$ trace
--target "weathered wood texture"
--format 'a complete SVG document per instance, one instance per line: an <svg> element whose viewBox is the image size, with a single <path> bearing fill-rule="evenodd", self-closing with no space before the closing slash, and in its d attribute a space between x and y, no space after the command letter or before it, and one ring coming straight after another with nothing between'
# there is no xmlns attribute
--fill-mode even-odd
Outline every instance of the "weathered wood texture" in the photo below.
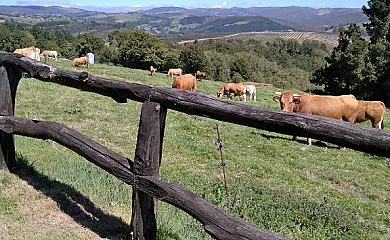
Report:
<svg viewBox="0 0 390 240"><path fill-rule="evenodd" d="M147 101L143 104L141 113L135 153L134 166L134 174L144 176L151 176L158 179L162 155L163 140L167 110L159 104ZM140 240L157 239L157 201L149 194L142 192L142 188L139 190L137 184L133 184L133 196L131 225L134 239Z"/></svg>
<svg viewBox="0 0 390 240"><path fill-rule="evenodd" d="M134 174L134 165L132 161L102 146L76 131L58 123L52 122L35 121L21 118L6 116L0 116L0 130L10 134L14 134L41 139L50 139L74 151L96 165L104 169L118 178L130 185L136 185L138 190L142 191L160 200L179 208L192 216L200 222L204 227L205 231L209 233L213 238L224 240L248 240L282 239L282 238L262 230L239 219L233 217L216 207L204 199L187 190L183 187L177 184L163 182L151 176L142 176ZM160 120L162 115L160 111Z"/></svg>
<svg viewBox="0 0 390 240"><path fill-rule="evenodd" d="M21 78L21 72L17 71L11 67L6 68L0 65L0 115L7 116L14 116L15 100L17 86ZM0 131L0 170L11 170L15 167L16 161L15 148L13 135L5 133L2 131Z"/></svg>
<svg viewBox="0 0 390 240"><path fill-rule="evenodd" d="M61 70L26 57L10 54L0 54L0 64L18 66L20 70L28 72L35 78L43 81L52 82L108 96L119 102L124 102L128 99L142 102L147 99L161 104L165 107L189 114L197 115L274 132L313 138L373 154L390 157L390 132L386 130L367 128L323 117L265 109L244 104L219 100L205 93L188 91L183 91L176 89L152 87L139 84L110 80L93 76L84 71L80 73Z"/></svg>

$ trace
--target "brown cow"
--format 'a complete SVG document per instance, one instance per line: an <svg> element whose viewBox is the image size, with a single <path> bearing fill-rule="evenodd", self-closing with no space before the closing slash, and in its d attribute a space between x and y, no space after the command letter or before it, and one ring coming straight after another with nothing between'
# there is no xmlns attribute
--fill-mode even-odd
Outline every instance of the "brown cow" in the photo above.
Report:
<svg viewBox="0 0 390 240"><path fill-rule="evenodd" d="M28 57L34 59L38 61L40 61L40 49L33 46L29 47L20 49L14 49L16 50L12 53L17 53Z"/></svg>
<svg viewBox="0 0 390 240"><path fill-rule="evenodd" d="M157 70L157 68L155 68L152 66L150 66L150 73L152 77Z"/></svg>
<svg viewBox="0 0 390 240"><path fill-rule="evenodd" d="M196 79L199 79L201 82L201 80L206 78L206 72L202 72L198 70L195 74Z"/></svg>
<svg viewBox="0 0 390 240"><path fill-rule="evenodd" d="M82 57L78 58L74 58L72 62L72 65L78 67L76 66L83 65L84 67L86 66L87 68L89 64L88 62L88 58L86 57Z"/></svg>
<svg viewBox="0 0 390 240"><path fill-rule="evenodd" d="M172 88L177 88L183 90L196 90L196 78L191 74L186 74L180 76L175 79L172 85Z"/></svg>
<svg viewBox="0 0 390 240"><path fill-rule="evenodd" d="M226 95L231 99L236 96L240 96L239 97L241 101L241 97L243 97L246 103L246 98L245 91L246 89L244 84L242 83L224 83L224 84L221 88L217 93L217 97L220 98L224 95Z"/></svg>
<svg viewBox="0 0 390 240"><path fill-rule="evenodd" d="M383 102L379 101L368 101L358 100L359 104L359 112L356 119L356 122L363 122L369 120L371 121L372 125L372 127L377 128L383 129L384 127L384 117L386 109L385 105Z"/></svg>
<svg viewBox="0 0 390 240"><path fill-rule="evenodd" d="M169 69L167 75L167 77L172 77L172 79L174 75L176 75L181 76L183 73L182 69L178 68L176 69Z"/></svg>
<svg viewBox="0 0 390 240"><path fill-rule="evenodd" d="M284 111L304 113L326 117L341 120L348 121L353 124L357 117L359 107L359 103L353 95L331 96L310 95L308 94L301 95L301 96L290 93L292 92L275 93L276 94L281 94L273 97L273 100L280 103L281 110ZM311 145L311 138L307 138L307 145ZM295 135L293 139L297 139Z"/></svg>
<svg viewBox="0 0 390 240"><path fill-rule="evenodd" d="M42 57L45 57L47 55L48 57L52 57L56 60L54 61L57 61L57 55L58 55L57 51L50 51L44 50L46 51L41 51L43 52L39 55Z"/></svg>

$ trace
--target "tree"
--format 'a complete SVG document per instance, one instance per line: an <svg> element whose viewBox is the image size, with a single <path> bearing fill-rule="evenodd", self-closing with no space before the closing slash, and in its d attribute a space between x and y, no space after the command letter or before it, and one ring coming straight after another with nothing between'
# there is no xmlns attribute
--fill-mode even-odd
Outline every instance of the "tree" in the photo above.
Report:
<svg viewBox="0 0 390 240"><path fill-rule="evenodd" d="M375 71L375 79L371 85L372 93L371 99L380 100L384 101L388 106L390 103L390 83L389 79L390 69L390 1L386 0L372 0L367 2L369 7L363 6L363 11L369 18L370 22L364 25L369 36L370 36L371 42L369 50L370 52L370 61Z"/></svg>
<svg viewBox="0 0 390 240"><path fill-rule="evenodd" d="M229 78L230 71L229 64L230 64L229 57L227 54L219 53L221 52L215 50L205 51L205 55L209 63L207 68L207 72L210 77L216 81L222 81L226 82L229 81L230 76Z"/></svg>
<svg viewBox="0 0 390 240"><path fill-rule="evenodd" d="M370 61L369 48L368 42L361 37L360 28L355 24L351 24L348 29L340 28L339 44L332 52L330 57L326 57L327 66L315 72L311 82L318 85L323 85L325 92L333 95L352 94L359 98L369 98L372 93L369 89L372 85L372 81L375 79L374 74L374 69Z"/></svg>
<svg viewBox="0 0 390 240"><path fill-rule="evenodd" d="M370 21L371 22L363 24L366 28L367 32L371 38L371 42L375 44L378 40L383 39L390 41L390 34L389 30L390 24L390 1L386 0L369 0L368 3L368 7L364 6L362 7L363 13L367 15Z"/></svg>
<svg viewBox="0 0 390 240"><path fill-rule="evenodd" d="M207 60L202 49L200 48L198 44L187 44L180 54L179 59L183 66L183 71L187 73L194 73L199 70L202 71L207 71L206 66L208 65L206 60Z"/></svg>
<svg viewBox="0 0 390 240"><path fill-rule="evenodd" d="M133 68L147 69L152 65L159 68L163 63L168 51L164 43L154 36L142 31L138 30L126 30L124 31L117 31L113 33L113 37L111 40L112 45L115 44L118 50L118 61L121 65Z"/></svg>
<svg viewBox="0 0 390 240"><path fill-rule="evenodd" d="M100 53L103 49L105 45L103 39L91 34L81 34L83 35L78 35L75 41L75 47L78 57L85 56L86 56L87 53L91 52L95 54L96 54Z"/></svg>
<svg viewBox="0 0 390 240"><path fill-rule="evenodd" d="M19 48L23 48L32 46L36 46L36 42L34 36L28 31L21 26L19 25L1 24L0 27L0 50L8 52L12 52L16 49Z"/></svg>

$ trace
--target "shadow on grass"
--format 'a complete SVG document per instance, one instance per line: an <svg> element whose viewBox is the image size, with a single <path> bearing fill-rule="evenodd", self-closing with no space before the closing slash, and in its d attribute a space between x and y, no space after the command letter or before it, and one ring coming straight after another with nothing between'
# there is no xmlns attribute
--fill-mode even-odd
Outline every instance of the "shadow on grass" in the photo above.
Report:
<svg viewBox="0 0 390 240"><path fill-rule="evenodd" d="M43 193L55 201L61 210L63 212L71 217L76 222L84 227L88 228L97 234L102 238L115 239L131 239L130 233L130 226L124 222L121 218L106 213L94 205L88 198L72 187L68 185L52 179L38 172L23 157L18 156L16 169L12 172L20 178L26 181L37 190Z"/></svg>
<svg viewBox="0 0 390 240"><path fill-rule="evenodd" d="M270 135L262 133L260 135L268 140L273 139L281 139L286 140L295 141L302 144L306 144L307 143L306 138L294 140L292 136L291 137L287 137L271 135ZM332 145L331 145L328 143L324 142L320 140L312 140L312 145L314 146L326 148L333 149L337 149L340 147Z"/></svg>

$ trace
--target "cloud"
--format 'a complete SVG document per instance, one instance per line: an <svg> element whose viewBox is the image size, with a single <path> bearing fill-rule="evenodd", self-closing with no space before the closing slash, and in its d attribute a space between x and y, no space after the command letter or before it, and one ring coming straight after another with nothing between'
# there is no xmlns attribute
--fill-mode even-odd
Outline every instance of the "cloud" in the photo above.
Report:
<svg viewBox="0 0 390 240"><path fill-rule="evenodd" d="M49 6L55 6L53 5L60 6L70 6L71 4L66 0L19 0L15 2L18 4L16 5L32 5Z"/></svg>
<svg viewBox="0 0 390 240"><path fill-rule="evenodd" d="M228 2L224 1L226 2L222 2L221 4L210 7L212 8L228 8Z"/></svg>

